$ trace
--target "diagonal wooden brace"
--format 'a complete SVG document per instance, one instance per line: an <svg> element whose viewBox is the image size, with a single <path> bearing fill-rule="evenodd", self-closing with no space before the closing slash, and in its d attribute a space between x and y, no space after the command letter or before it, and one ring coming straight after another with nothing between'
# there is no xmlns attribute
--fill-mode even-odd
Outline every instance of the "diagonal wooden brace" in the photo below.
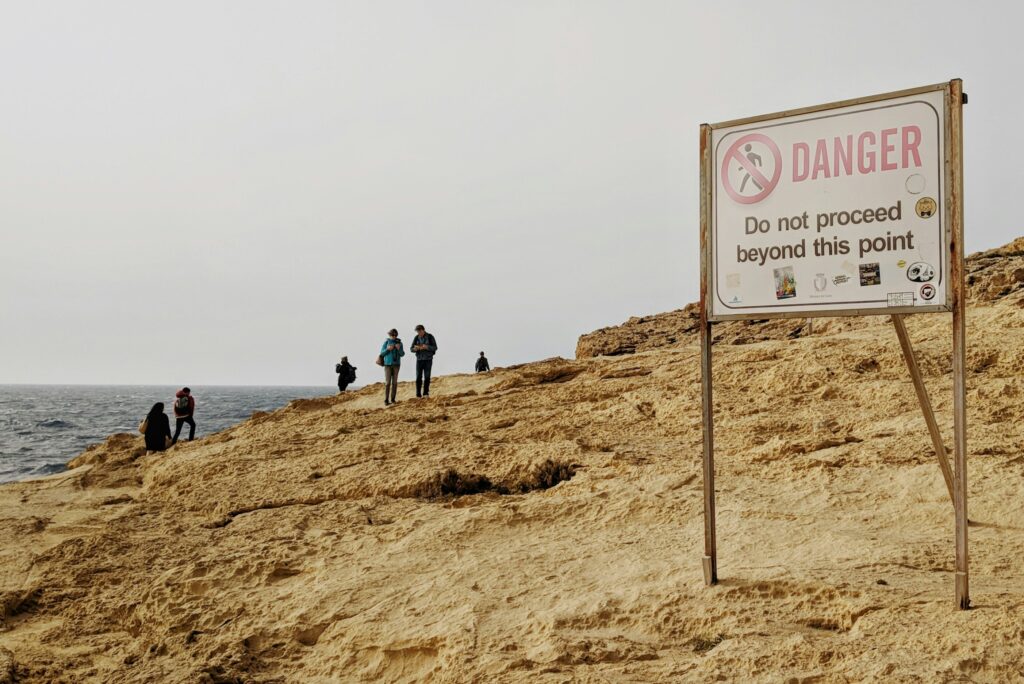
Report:
<svg viewBox="0 0 1024 684"><path fill-rule="evenodd" d="M951 501L954 502L954 479L948 457L926 388L924 384L902 315L895 314L891 316L917 395L939 463Z"/></svg>

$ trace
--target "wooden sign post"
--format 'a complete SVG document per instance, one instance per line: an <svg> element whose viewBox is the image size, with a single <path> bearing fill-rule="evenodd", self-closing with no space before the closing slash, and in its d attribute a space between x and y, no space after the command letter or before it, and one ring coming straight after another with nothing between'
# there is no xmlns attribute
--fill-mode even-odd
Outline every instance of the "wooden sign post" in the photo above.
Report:
<svg viewBox="0 0 1024 684"><path fill-rule="evenodd" d="M700 133L701 177L701 272L700 321L702 388L704 510L703 576L708 586L718 581L714 467L714 428L712 354L713 322L729 320L861 315L890 315L920 404L955 515L955 598L961 610L970 607L967 534L965 343L965 293L963 239L962 107L966 99L959 78L947 83L703 126ZM903 318L906 314L952 312L954 419L953 462L951 466Z"/></svg>

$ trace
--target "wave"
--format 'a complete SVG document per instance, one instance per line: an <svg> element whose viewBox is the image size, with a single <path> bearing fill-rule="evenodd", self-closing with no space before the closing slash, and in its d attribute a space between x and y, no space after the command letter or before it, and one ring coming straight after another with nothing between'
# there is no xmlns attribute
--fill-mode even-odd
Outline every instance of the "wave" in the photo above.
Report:
<svg viewBox="0 0 1024 684"><path fill-rule="evenodd" d="M36 423L36 427L55 429L67 429L76 427L75 425L69 422L58 419L47 419Z"/></svg>
<svg viewBox="0 0 1024 684"><path fill-rule="evenodd" d="M66 464L58 463L49 463L24 470L34 476L44 476L67 470Z"/></svg>

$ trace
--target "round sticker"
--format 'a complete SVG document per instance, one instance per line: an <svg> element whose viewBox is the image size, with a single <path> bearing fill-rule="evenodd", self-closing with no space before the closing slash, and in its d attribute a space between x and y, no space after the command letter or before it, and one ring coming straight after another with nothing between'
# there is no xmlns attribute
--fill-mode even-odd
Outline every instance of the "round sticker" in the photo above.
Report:
<svg viewBox="0 0 1024 684"><path fill-rule="evenodd" d="M936 292L935 287L931 284L927 283L922 285L920 291L920 295L922 299L927 301L933 299Z"/></svg>
<svg viewBox="0 0 1024 684"><path fill-rule="evenodd" d="M906 273L908 280L922 283L931 281L935 274L934 269L930 264L923 262L915 262L908 268Z"/></svg>
<svg viewBox="0 0 1024 684"><path fill-rule="evenodd" d="M915 208L918 216L926 219L931 217L935 214L937 207L935 200L929 197L923 197L917 201Z"/></svg>
<svg viewBox="0 0 1024 684"><path fill-rule="evenodd" d="M924 189L926 184L924 176L916 172L908 177L905 183L905 187L910 194L920 194Z"/></svg>

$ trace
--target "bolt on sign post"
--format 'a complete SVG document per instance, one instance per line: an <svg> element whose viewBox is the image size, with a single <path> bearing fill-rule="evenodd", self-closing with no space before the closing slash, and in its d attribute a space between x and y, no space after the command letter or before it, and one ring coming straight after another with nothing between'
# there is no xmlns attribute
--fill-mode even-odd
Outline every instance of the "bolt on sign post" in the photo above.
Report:
<svg viewBox="0 0 1024 684"><path fill-rule="evenodd" d="M704 458L705 531L704 576L708 585L718 582L715 516L712 366L712 322L727 320L886 314L892 319L955 512L955 595L960 608L969 608L967 533L965 350L962 185L962 82L958 79L941 84L715 124L701 126L701 340ZM954 440L952 469L903 320L905 314L953 312Z"/></svg>

